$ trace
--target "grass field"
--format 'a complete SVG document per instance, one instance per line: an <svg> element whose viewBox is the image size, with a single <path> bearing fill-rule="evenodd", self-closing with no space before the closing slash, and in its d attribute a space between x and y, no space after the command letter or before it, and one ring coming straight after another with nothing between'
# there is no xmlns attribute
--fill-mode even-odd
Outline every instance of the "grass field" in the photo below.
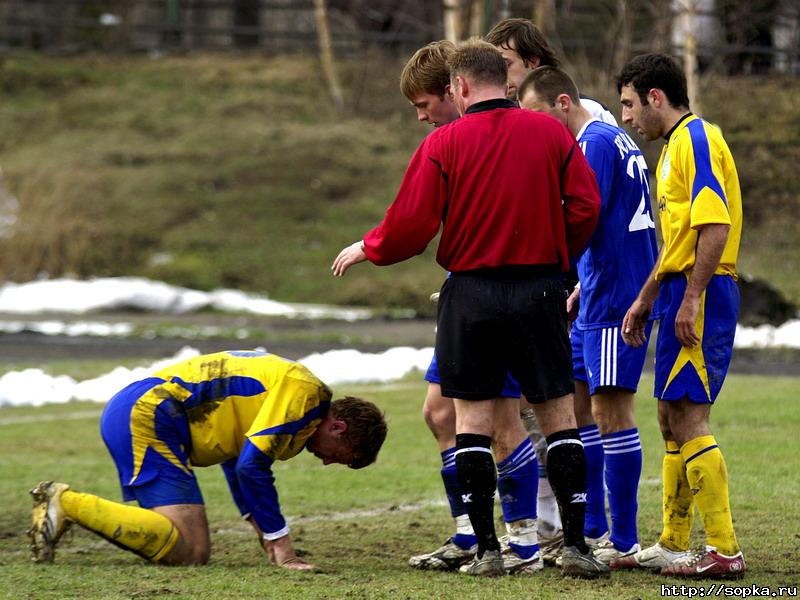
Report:
<svg viewBox="0 0 800 600"><path fill-rule="evenodd" d="M409 555L435 547L451 533L447 511L442 501L437 450L419 415L425 386L415 378L379 386L343 386L335 392L361 395L376 401L390 418L390 434L377 465L357 472L338 466L324 467L308 453L275 467L284 514L290 519L296 544L321 571L315 574L290 573L268 565L250 529L238 517L220 469L198 469L211 523L213 553L210 565L199 568L168 568L153 566L78 528L60 544L54 566L30 564L26 534L30 503L26 490L41 479L56 479L112 499L119 499L115 470L100 439L97 426L101 405L88 403L0 409L0 529L0 596L11 598L393 598L611 598L637 599L661 598L661 584L682 584L645 573L616 573L610 581L590 582L563 579L551 568L533 577L475 580L448 573L415 572L405 565ZM748 564L747 577L733 586L797 586L800 575L800 507L797 502L800 492L797 432L800 428L800 407L795 400L798 379L731 375L713 415L713 427L728 464L735 524ZM637 410L645 456L640 493L640 534L642 543L652 543L660 530L660 473L661 447L655 422L655 405L645 392L638 401ZM652 381L646 377L641 390L651 390Z"/></svg>

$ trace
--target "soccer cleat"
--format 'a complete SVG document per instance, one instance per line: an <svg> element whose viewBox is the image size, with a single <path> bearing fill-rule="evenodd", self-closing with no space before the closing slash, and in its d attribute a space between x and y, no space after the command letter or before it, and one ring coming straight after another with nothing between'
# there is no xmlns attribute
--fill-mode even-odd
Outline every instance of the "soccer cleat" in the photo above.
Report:
<svg viewBox="0 0 800 600"><path fill-rule="evenodd" d="M477 544L468 549L463 549L453 542L451 537L439 548L430 553L413 556L408 560L411 567L423 570L435 570L446 571L455 570L472 559L477 551Z"/></svg>
<svg viewBox="0 0 800 600"><path fill-rule="evenodd" d="M678 560L684 559L691 554L687 551L673 551L666 548L659 543L657 543L652 546L618 559L612 560L608 565L613 569L628 569L641 568L655 570L659 570L669 565Z"/></svg>
<svg viewBox="0 0 800 600"><path fill-rule="evenodd" d="M501 553L504 568L506 573L510 575L526 575L535 573L543 569L544 563L541 557L541 552L537 551L534 555L526 559L521 557L510 548L504 548Z"/></svg>
<svg viewBox="0 0 800 600"><path fill-rule="evenodd" d="M556 564L558 559L560 558L564 543L563 538L563 533L558 533L557 535L550 537L539 534L539 541L540 551L544 564L552 566Z"/></svg>
<svg viewBox="0 0 800 600"><path fill-rule="evenodd" d="M633 545L631 548L626 551L622 551L617 549L609 538L596 546L593 552L595 557L601 562L608 565L613 560L618 560L622 558L633 554L640 551L641 547L638 543Z"/></svg>
<svg viewBox="0 0 800 600"><path fill-rule="evenodd" d="M582 554L576 546L570 546L563 549L561 557L561 565L562 573L567 576L577 577L591 579L610 576L611 570L609 567L595 558L590 550L587 554Z"/></svg>
<svg viewBox="0 0 800 600"><path fill-rule="evenodd" d="M610 540L610 533L607 531L600 536L595 538L591 537L585 537L585 541L588 546L592 549L597 548L606 542Z"/></svg>
<svg viewBox="0 0 800 600"><path fill-rule="evenodd" d="M48 481L40 483L29 491L34 500L32 512L32 527L27 531L31 539L32 560L38 563L53 562L56 544L73 522L64 514L60 501L61 494L70 487L65 484Z"/></svg>
<svg viewBox="0 0 800 600"><path fill-rule="evenodd" d="M661 575L691 578L738 578L743 576L746 568L742 553L739 552L733 556L726 556L718 553L714 547L708 545L705 549L674 561L661 569Z"/></svg>
<svg viewBox="0 0 800 600"><path fill-rule="evenodd" d="M505 575L506 571L503 558L499 550L487 550L479 559L476 555L473 561L463 565L459 568L459 572L465 574L474 576L493 577Z"/></svg>

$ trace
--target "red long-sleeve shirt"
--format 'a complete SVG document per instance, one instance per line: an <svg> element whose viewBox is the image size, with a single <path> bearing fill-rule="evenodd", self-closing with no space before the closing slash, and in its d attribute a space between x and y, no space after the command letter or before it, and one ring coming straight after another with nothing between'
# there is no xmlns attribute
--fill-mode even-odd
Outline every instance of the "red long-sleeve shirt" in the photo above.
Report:
<svg viewBox="0 0 800 600"><path fill-rule="evenodd" d="M364 239L366 258L378 265L394 264L421 253L444 225L437 253L437 263L453 272L506 265L558 265L568 271L570 257L576 257L589 241L599 216L600 196L595 177L574 138L560 122L547 115L517 108L510 101L497 99L474 104L462 118L435 130L420 145L411 160L397 195L380 225L366 234Z"/></svg>

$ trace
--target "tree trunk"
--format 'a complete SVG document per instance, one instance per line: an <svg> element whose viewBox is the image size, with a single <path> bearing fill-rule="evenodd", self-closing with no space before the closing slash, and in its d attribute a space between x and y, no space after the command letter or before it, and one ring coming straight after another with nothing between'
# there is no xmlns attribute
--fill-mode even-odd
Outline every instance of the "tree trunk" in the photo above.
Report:
<svg viewBox="0 0 800 600"><path fill-rule="evenodd" d="M314 0L315 16L316 26L318 37L321 65L326 81L328 85L329 93L334 104L339 111L343 112L345 107L343 95L339 82L333 52L330 31L328 25L327 13L325 0Z"/></svg>

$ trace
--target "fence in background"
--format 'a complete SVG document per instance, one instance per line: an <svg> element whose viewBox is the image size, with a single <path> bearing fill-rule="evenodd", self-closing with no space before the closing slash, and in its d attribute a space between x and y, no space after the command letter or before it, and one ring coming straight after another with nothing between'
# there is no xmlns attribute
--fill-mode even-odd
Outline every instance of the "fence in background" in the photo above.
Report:
<svg viewBox="0 0 800 600"><path fill-rule="evenodd" d="M24 48L56 52L103 51L171 51L256 49L269 53L318 49L313 0L0 0L0 48ZM682 53L681 38L694 29L698 31L698 52L702 67L749 73L776 72L800 74L800 9L797 0L760 0L749 2L727 0L669 0L574 0L554 4L556 44L570 57L589 57L601 67L612 69L620 56L652 49ZM505 15L531 17L536 2L516 0L451 0L444 2L417 0L327 0L327 11L332 42L337 54L346 55L379 49L407 52L444 35L445 5L470 6L479 31ZM690 3L718 8L699 10L688 19L680 5Z"/></svg>

